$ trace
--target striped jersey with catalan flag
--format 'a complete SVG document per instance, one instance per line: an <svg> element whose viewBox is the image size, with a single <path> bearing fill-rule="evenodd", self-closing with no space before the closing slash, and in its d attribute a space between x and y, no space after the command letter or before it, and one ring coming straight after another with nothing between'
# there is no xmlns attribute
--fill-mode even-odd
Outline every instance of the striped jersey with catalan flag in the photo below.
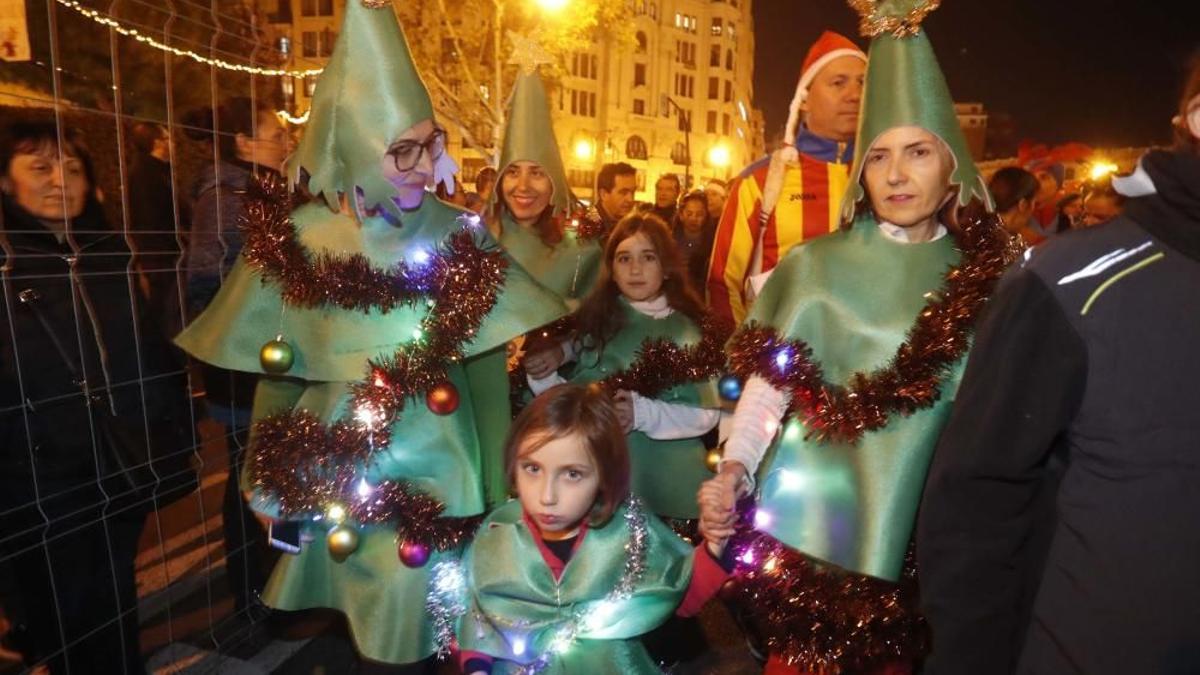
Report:
<svg viewBox="0 0 1200 675"><path fill-rule="evenodd" d="M748 166L734 182L715 233L707 277L707 296L710 312L741 323L748 311L745 289L761 228L762 247L760 272L770 272L792 247L835 230L838 226L841 201L849 180L849 165L853 155L853 143L840 143L819 137L803 128L798 136L799 162L787 166L778 203L772 213L762 214L761 203L770 161L768 156Z"/></svg>

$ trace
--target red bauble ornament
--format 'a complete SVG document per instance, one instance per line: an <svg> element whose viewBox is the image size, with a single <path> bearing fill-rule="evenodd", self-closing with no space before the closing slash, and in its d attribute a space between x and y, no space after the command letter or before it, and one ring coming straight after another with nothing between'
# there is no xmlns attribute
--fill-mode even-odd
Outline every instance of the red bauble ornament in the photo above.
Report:
<svg viewBox="0 0 1200 675"><path fill-rule="evenodd" d="M419 568L424 566L428 561L430 554L430 549L427 545L417 542L406 540L399 544L398 553L399 558L404 565L410 568Z"/></svg>
<svg viewBox="0 0 1200 675"><path fill-rule="evenodd" d="M448 381L443 381L429 390L426 396L427 407L437 415L446 415L452 413L458 408L460 399L458 391L454 384Z"/></svg>

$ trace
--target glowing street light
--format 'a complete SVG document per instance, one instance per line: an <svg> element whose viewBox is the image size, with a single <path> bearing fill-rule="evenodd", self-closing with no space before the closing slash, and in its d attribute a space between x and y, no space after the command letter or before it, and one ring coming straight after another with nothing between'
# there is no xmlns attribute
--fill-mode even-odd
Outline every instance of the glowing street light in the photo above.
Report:
<svg viewBox="0 0 1200 675"><path fill-rule="evenodd" d="M1109 175L1117 172L1120 168L1114 163L1103 160L1099 160L1094 163L1090 171L1090 177L1092 181L1098 181Z"/></svg>
<svg viewBox="0 0 1200 675"><path fill-rule="evenodd" d="M595 147L592 141L588 139L582 138L575 142L573 151L576 158L583 161L589 161L593 159L595 154Z"/></svg>
<svg viewBox="0 0 1200 675"><path fill-rule="evenodd" d="M729 166L731 162L731 154L729 148L722 143L720 143L711 147L708 152L708 161L711 166L718 168L724 168Z"/></svg>
<svg viewBox="0 0 1200 675"><path fill-rule="evenodd" d="M551 12L557 12L566 7L570 0L535 0L535 4L542 9Z"/></svg>

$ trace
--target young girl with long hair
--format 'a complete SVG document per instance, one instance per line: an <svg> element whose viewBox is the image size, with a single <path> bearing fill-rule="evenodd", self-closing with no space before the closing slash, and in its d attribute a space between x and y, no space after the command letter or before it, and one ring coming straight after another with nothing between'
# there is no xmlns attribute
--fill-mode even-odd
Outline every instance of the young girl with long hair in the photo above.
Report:
<svg viewBox="0 0 1200 675"><path fill-rule="evenodd" d="M635 370L671 371L682 364L648 362L639 350L647 340L665 340L683 347L694 345L702 339L701 325L706 312L690 285L677 248L667 225L653 214L633 213L618 223L607 241L600 281L575 314L576 332L568 358L576 361L568 380L577 383L599 382ZM719 422L719 413L715 384L711 381L688 381L680 375L672 387L651 397L625 389L616 389L613 396L623 432L627 434L631 453L633 490L655 514L676 518L694 518L697 512L694 496L699 487L710 475L705 462L706 452L701 437ZM567 379L553 371L540 379L529 376L535 394Z"/></svg>
<svg viewBox="0 0 1200 675"><path fill-rule="evenodd" d="M725 540L711 539L693 551L629 493L630 458L617 411L609 396L595 386L559 385L538 396L515 421L505 449L506 466L518 498L500 507L484 521L459 568L444 568L435 574L434 589L454 588L446 579L462 579L457 636L463 673L505 673L524 669L552 673L587 672L658 673L658 669L638 638L675 614L696 614L726 579ZM717 507L715 495L699 495L705 506Z"/></svg>

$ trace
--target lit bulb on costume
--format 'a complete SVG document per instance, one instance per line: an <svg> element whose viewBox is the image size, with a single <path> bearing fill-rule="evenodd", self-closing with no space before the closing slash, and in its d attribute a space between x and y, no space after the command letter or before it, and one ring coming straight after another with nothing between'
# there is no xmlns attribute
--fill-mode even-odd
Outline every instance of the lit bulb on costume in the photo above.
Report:
<svg viewBox="0 0 1200 675"><path fill-rule="evenodd" d="M431 255L426 249L416 249L411 257L414 264L421 266L426 265L431 259Z"/></svg>
<svg viewBox="0 0 1200 675"><path fill-rule="evenodd" d="M376 423L383 417L370 404L363 404L356 407L354 415L355 420L369 430L374 429Z"/></svg>
<svg viewBox="0 0 1200 675"><path fill-rule="evenodd" d="M329 506L326 511L326 517L332 521L339 524L344 521L347 514L345 508L340 504L335 503Z"/></svg>
<svg viewBox="0 0 1200 675"><path fill-rule="evenodd" d="M801 491L807 483L806 477L802 474L793 470L787 469L783 469L779 471L779 482L781 489L791 491Z"/></svg>
<svg viewBox="0 0 1200 675"><path fill-rule="evenodd" d="M753 520L754 520L754 525L756 529L764 529L770 526L772 522L772 517L768 512L760 508L761 509L756 509Z"/></svg>
<svg viewBox="0 0 1200 675"><path fill-rule="evenodd" d="M790 349L784 348L777 352L775 358L775 362L778 368L782 370L786 368L790 360Z"/></svg>
<svg viewBox="0 0 1200 675"><path fill-rule="evenodd" d="M514 656L521 656L525 653L527 644L524 636L517 636L512 639L512 652Z"/></svg>
<svg viewBox="0 0 1200 675"><path fill-rule="evenodd" d="M777 562L776 558L772 556L766 560L763 566L763 570L769 573L774 571L777 566Z"/></svg>
<svg viewBox="0 0 1200 675"><path fill-rule="evenodd" d="M282 374L288 372L294 364L294 351L290 344L284 340L282 335L278 335L275 339L264 344L260 350L260 364L264 372L271 374Z"/></svg>
<svg viewBox="0 0 1200 675"><path fill-rule="evenodd" d="M344 524L338 524L329 531L326 541L330 555L336 562L342 562L357 550L359 543L359 535L356 529L352 526Z"/></svg>
<svg viewBox="0 0 1200 675"><path fill-rule="evenodd" d="M362 477L356 488L356 493L360 499L364 500L370 497L374 490L374 488Z"/></svg>

